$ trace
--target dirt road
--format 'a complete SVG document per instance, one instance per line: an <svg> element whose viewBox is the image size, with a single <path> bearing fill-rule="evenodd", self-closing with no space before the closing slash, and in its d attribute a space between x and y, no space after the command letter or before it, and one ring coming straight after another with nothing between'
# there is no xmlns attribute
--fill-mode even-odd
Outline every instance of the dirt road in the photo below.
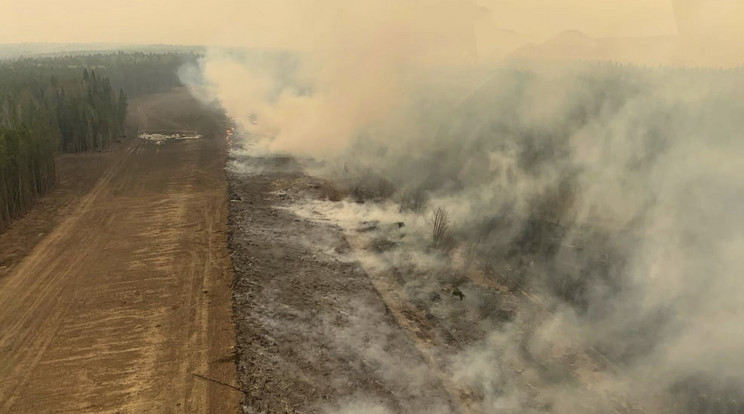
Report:
<svg viewBox="0 0 744 414"><path fill-rule="evenodd" d="M122 151L88 194L83 197L69 215L37 244L29 255L0 280L0 412L5 413L100 413L235 412L242 393L202 378L235 384L230 291L231 276L225 241L226 221L226 185L224 175L224 143L219 139L205 139L167 142L161 145L136 139Z"/></svg>

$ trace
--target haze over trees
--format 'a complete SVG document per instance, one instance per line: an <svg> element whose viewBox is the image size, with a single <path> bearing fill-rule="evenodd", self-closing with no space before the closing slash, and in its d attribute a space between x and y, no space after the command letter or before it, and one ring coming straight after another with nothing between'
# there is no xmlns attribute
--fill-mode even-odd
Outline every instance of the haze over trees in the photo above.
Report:
<svg viewBox="0 0 744 414"><path fill-rule="evenodd" d="M176 54L113 53L82 56L68 56L45 58L23 58L0 61L0 230L6 228L13 219L29 211L36 199L57 184L55 157L58 152L102 151L108 149L113 141L123 134L127 108L127 97L168 90L179 84L175 69L186 59L194 59L194 54Z"/></svg>

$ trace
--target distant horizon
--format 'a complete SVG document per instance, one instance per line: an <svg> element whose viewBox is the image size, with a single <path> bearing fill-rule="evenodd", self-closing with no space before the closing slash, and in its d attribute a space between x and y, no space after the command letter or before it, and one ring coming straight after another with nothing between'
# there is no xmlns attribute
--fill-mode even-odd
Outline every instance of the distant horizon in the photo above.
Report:
<svg viewBox="0 0 744 414"><path fill-rule="evenodd" d="M528 48L535 58L615 60L643 64L663 64L718 67L744 64L744 47L738 40L744 37L744 4L738 0L719 0L714 4L699 0L566 0L558 4L551 0L533 0L529 2L505 2L501 0L470 0L384 1L376 4L350 3L340 0L277 0L269 4L256 0L216 0L207 5L195 0L185 0L176 7L163 0L136 1L114 0L101 4L88 0L69 0L64 3L41 0L11 0L7 12L0 16L0 44L7 48L61 47L82 49L155 47L172 48L242 48L265 50L293 50L325 53L346 43L361 40L385 47L391 40L412 42L430 58L486 62L508 58L517 51L520 55ZM578 33L597 42L561 43L566 33ZM378 29L395 28L387 33ZM45 50L40 53L52 53L56 50Z"/></svg>
<svg viewBox="0 0 744 414"><path fill-rule="evenodd" d="M572 29L563 31L541 42L527 42L493 59L486 57L480 60L484 63L506 62L516 59L555 61L579 61L612 62L637 66L657 66L675 68L699 68L701 65L671 58L674 50L661 50L652 42L675 42L666 44L667 49L672 45L677 45L682 36L677 34L644 36L592 37L581 31ZM149 51L176 52L180 51L205 52L211 50L234 51L293 51L286 47L263 47L246 45L226 46L202 44L136 43L110 42L19 42L17 43L0 43L0 59L17 58L41 58L67 54L76 55L95 52L101 53L114 52ZM628 48L638 55L639 45L646 44L646 53L657 53L658 61L648 60L642 53L635 57L628 55ZM744 65L744 61L719 65L702 65L713 68L736 68ZM626 50L618 49L617 45L626 45ZM575 42L590 42L590 45Z"/></svg>

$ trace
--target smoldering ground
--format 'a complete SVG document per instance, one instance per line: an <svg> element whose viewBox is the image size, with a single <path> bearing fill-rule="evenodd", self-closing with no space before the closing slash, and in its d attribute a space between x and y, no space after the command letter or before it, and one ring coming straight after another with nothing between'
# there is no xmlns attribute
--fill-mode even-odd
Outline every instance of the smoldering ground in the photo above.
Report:
<svg viewBox="0 0 744 414"><path fill-rule="evenodd" d="M744 337L741 275L744 240L742 223L744 132L744 72L739 69L644 68L612 64L515 63L483 68L449 52L433 57L420 46L432 46L428 35L386 52L379 44L388 32L373 25L333 33L348 36L342 44L356 48L351 55L342 54L339 44L289 55L231 56L216 51L192 71L203 79L196 87L235 116L250 146L315 159L311 172L335 182L349 201L316 201L295 207L296 213L330 219L340 224L357 243L356 255L392 305L414 303L414 308L432 316L430 361L457 389L466 390L465 407L482 412L737 412L744 409ZM432 234L433 214L440 207L447 213L447 243L440 244ZM369 406L362 398L344 402L347 411ZM386 27L419 33L403 20ZM375 221L372 231L359 232L360 223ZM465 298L451 301L455 287ZM419 208L409 209L412 196Z"/></svg>

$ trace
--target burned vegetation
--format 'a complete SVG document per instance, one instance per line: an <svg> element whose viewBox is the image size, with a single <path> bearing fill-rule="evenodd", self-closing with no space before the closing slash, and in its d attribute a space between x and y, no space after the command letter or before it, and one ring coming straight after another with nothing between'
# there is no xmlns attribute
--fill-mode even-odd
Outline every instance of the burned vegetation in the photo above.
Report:
<svg viewBox="0 0 744 414"><path fill-rule="evenodd" d="M437 132L401 142L371 142L365 133L349 150L349 158L322 162L293 158L291 172L279 160L237 155L231 171L232 185L247 188L261 181L266 187L261 203L279 223L294 223L294 248L268 248L289 239L266 224L252 229L244 194L234 198L233 246L239 283L247 284L235 299L262 316L245 314L252 325L243 331L283 332L285 342L294 344L294 336L307 337L306 326L347 343L317 345L326 359L322 363L300 348L265 350L275 367L284 366L310 376L285 389L292 406L332 412L362 405L395 412L424 412L431 408L415 398L404 403L399 399L419 386L410 375L426 381L425 392L436 396L441 412L493 412L494 408L528 413L655 412L726 413L743 409L740 392L711 380L702 364L665 361L663 355L673 345L681 347L689 330L689 304L678 297L665 298L664 287L656 285L661 263L669 266L665 241L659 236L672 207L662 199L660 185L678 154L673 150L678 129L674 126L684 112L654 95L658 73L632 68L594 65L550 79L566 83L571 100L536 116L527 111L545 85L541 74L522 71L499 73L451 110L449 120L432 120ZM369 281L387 316L365 314L364 331L374 332L382 326L406 337L405 341L348 330L346 322L359 316L337 302L345 296L327 283L342 283L356 292L360 277ZM288 275L275 268L266 285L251 286L249 252L262 254L265 260L302 260ZM692 249L699 223L674 222L686 231L676 251L707 261ZM246 386L262 381L254 369L256 352L244 347L242 373ZM355 375L344 379L357 385L349 388L317 380L322 367ZM268 305L258 298L322 297L320 292L330 292L316 303ZM406 378L405 391L391 391L389 377ZM260 246L246 247L257 228L264 228ZM304 270L302 266L325 266L328 279ZM680 366L676 370L647 373L648 366ZM682 72L675 77L711 80L700 73ZM288 286L302 284L314 280L303 294ZM408 357L410 365L396 367L399 352ZM668 279L696 277L678 269ZM246 412L268 405L249 400ZM299 389L312 390L310 402ZM691 214L683 205L674 214ZM363 361L349 372L351 361ZM299 368L298 359L312 362Z"/></svg>

